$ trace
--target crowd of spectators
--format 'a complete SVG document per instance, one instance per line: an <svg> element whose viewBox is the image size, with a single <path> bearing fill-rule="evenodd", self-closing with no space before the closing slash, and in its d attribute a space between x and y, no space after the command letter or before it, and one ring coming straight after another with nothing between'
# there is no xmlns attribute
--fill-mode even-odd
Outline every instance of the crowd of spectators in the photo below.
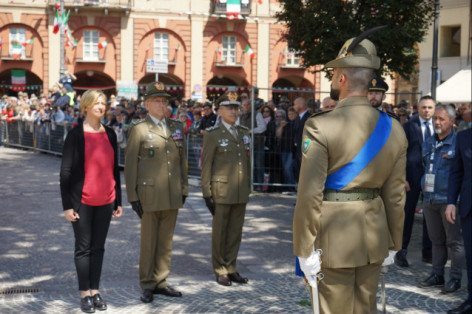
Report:
<svg viewBox="0 0 472 314"><path fill-rule="evenodd" d="M254 135L254 177L255 189L263 191L294 191L297 169L297 148L300 132L304 125L300 123L300 113L306 110L309 115L322 111L332 110L337 103L327 96L320 101L312 99L303 100L303 105L296 105L299 98L282 96L277 100L264 101L255 94L254 112L253 116L250 96L244 92L240 96L241 105L240 116L238 123L251 129ZM62 83L58 82L48 93L38 96L24 92L19 92L17 97L3 95L0 100L1 119L9 123L19 120L25 122L25 129L32 131L34 125L53 128L58 125L67 125L72 127L80 123L82 118L79 112L80 96L76 94L67 82ZM192 100L173 99L169 102L167 117L181 121L184 125L184 130L189 139L189 157L190 167L199 167L200 163L202 136L206 128L219 124L218 109L210 102L196 102ZM111 95L108 100L109 107L103 122L115 130L120 148L125 148L128 130L132 124L144 118L147 113L142 100L131 100ZM402 100L397 106L383 103L380 109L395 114L403 125L412 117L417 114L417 107ZM456 126L461 130L471 125L470 105L459 105L457 109Z"/></svg>

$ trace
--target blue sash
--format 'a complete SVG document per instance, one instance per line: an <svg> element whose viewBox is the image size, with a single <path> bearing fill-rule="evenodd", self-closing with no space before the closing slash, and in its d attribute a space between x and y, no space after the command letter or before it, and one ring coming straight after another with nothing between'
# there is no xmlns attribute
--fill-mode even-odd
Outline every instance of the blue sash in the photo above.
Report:
<svg viewBox="0 0 472 314"><path fill-rule="evenodd" d="M387 141L390 135L392 126L392 120L385 112L381 112L375 128L365 144L354 158L348 163L336 171L328 175L326 180L325 187L326 189L341 190L356 178L361 173L383 148Z"/></svg>

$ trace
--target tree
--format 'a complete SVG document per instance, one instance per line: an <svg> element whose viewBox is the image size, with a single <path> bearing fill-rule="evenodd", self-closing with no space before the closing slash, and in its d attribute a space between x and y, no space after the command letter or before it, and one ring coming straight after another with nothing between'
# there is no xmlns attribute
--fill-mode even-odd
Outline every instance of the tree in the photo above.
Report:
<svg viewBox="0 0 472 314"><path fill-rule="evenodd" d="M433 20L434 8L434 0L288 0L280 0L282 10L276 14L278 21L283 23L288 27L283 37L288 43L289 47L299 52L305 67L323 64L335 58L344 42L348 39L356 36L366 29L381 25L388 26L368 38L375 44L383 66L379 74L390 72L396 72L407 80L414 71L418 60L416 45L421 42Z"/></svg>

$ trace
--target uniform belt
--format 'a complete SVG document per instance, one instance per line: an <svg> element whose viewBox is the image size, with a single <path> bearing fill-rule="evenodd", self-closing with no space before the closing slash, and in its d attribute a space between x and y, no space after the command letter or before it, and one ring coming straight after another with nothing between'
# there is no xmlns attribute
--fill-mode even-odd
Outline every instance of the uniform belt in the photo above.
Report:
<svg viewBox="0 0 472 314"><path fill-rule="evenodd" d="M334 190L325 190L323 194L323 201L338 202L360 201L365 200L369 200L374 199L379 196L379 189L359 188L354 188L356 189L338 191Z"/></svg>

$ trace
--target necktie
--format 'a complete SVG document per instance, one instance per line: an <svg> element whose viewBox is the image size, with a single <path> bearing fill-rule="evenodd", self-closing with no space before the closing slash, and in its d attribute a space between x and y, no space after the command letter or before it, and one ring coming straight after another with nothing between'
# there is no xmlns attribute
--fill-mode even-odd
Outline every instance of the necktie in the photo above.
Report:
<svg viewBox="0 0 472 314"><path fill-rule="evenodd" d="M237 131L235 126L231 126L230 129L230 131L234 138L237 139L238 136Z"/></svg>
<svg viewBox="0 0 472 314"><path fill-rule="evenodd" d="M432 136L431 131L429 126L429 122L425 121L424 123L425 127L425 133L424 140L425 140Z"/></svg>
<svg viewBox="0 0 472 314"><path fill-rule="evenodd" d="M165 128L163 123L161 122L163 121L159 121L157 124L157 126L159 129L163 131L164 135L166 135L166 128Z"/></svg>

